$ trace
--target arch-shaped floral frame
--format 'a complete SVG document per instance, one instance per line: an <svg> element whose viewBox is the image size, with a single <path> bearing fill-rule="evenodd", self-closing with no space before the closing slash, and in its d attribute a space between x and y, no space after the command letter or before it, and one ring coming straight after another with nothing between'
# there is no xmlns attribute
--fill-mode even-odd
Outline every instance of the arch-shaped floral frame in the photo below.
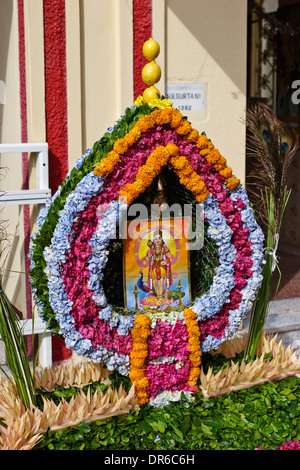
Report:
<svg viewBox="0 0 300 470"><path fill-rule="evenodd" d="M65 340L66 346L80 355L105 364L109 368L127 376L135 368L133 353L136 347L134 332L141 318L141 314L122 315L114 311L112 306L107 303L101 280L107 260L110 237L120 216L127 211L128 206L148 187L166 164L172 165L182 184L191 192L199 203L203 203L205 218L209 226L208 233L216 244L220 261L208 293L198 298L186 310L165 314L159 319L171 325L181 320L188 326L191 321L195 322L200 340L193 350L209 351L216 348L236 332L243 317L253 301L261 281L261 267L263 260L263 234L256 221L245 190L229 168L225 159L207 138L205 134L200 135L182 115L179 111L171 107L153 109L146 105L129 108L113 128L77 161L73 169L39 216L37 233L32 237L30 254L32 287L40 316L48 323L53 332L61 335ZM199 361L190 355L191 362L189 386L195 385L196 371ZM157 317L146 316L143 325L156 325Z"/></svg>

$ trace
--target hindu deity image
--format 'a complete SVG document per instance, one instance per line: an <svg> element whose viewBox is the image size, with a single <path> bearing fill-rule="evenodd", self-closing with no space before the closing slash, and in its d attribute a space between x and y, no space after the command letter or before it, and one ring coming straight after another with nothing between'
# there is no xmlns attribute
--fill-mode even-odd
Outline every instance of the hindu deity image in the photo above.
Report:
<svg viewBox="0 0 300 470"><path fill-rule="evenodd" d="M186 219L172 219L167 221L163 220L156 224L150 224L148 220L142 221L140 227L140 233L137 239L126 238L124 254L125 274L125 302L128 309L142 310L153 309L163 310L167 308L173 308L187 304L190 300L189 265L189 260L183 226L189 223Z"/></svg>
<svg viewBox="0 0 300 470"><path fill-rule="evenodd" d="M172 283L171 265L170 252L167 246L164 242L162 238L162 232L163 231L159 230L154 233L154 237L153 241L149 240L147 244L149 248L147 255L147 258L150 260L149 267L150 289L154 288L158 301L163 301L163 291L167 292Z"/></svg>

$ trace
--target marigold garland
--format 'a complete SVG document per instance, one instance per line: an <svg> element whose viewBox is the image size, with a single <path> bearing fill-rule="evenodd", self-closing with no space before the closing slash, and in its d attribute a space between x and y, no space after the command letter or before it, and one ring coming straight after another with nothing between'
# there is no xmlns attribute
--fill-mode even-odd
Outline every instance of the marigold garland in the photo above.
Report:
<svg viewBox="0 0 300 470"><path fill-rule="evenodd" d="M133 340L131 353L130 354L130 368L129 379L135 384L135 388L138 399L140 405L147 403L149 400L147 392L147 388L149 385L149 381L145 375L146 367L146 361L148 354L148 339L151 333L150 324L150 318L144 314L138 314L135 319L134 327L131 332L132 340ZM189 375L188 385L194 388L197 393L199 390L197 383L200 374L201 355L200 342L200 332L196 316L192 309L186 308L184 312L189 339L188 340L190 352L189 354L189 358L192 364Z"/></svg>
<svg viewBox="0 0 300 470"><path fill-rule="evenodd" d="M148 402L147 388L149 384L149 382L145 375L146 361L148 353L148 347L147 342L151 332L150 327L150 319L144 314L138 314L135 319L134 327L131 332L132 340L132 349L130 355L130 368L129 379L135 384L135 388L138 399L140 405Z"/></svg>
<svg viewBox="0 0 300 470"><path fill-rule="evenodd" d="M123 139L119 139L114 143L113 150L96 166L94 171L97 176L104 176L110 174L114 169L115 164L121 160L121 156L140 138L142 134L157 125L170 125L170 127L175 129L177 133L189 142L196 144L201 154L214 168L218 172L224 177L226 185L230 190L237 188L241 181L232 174L232 169L228 167L225 159L209 140L205 134L199 135L199 132L191 126L190 122L184 119L180 111L172 107L167 107L160 109L154 109L150 115L144 115L137 121L135 125L126 135ZM204 199L201 197L199 202L203 202Z"/></svg>
<svg viewBox="0 0 300 470"><path fill-rule="evenodd" d="M201 354L200 345L200 333L199 326L197 321L195 312L191 309L184 309L184 314L186 321L186 326L188 331L189 337L189 341L190 351L189 358L192 363L192 365L189 376L188 385L194 387L196 392L200 391L197 385L198 379L200 375Z"/></svg>
<svg viewBox="0 0 300 470"><path fill-rule="evenodd" d="M159 146L151 153L146 162L139 170L134 182L126 185L123 190L120 191L120 198L124 198L128 204L131 204L139 195L143 193L153 180L160 172L162 167L166 165L169 161L172 164L180 178L180 182L189 190L194 194L198 202L203 202L209 194L210 194L201 178L193 169L185 156L179 156L179 148L174 144L169 143L165 146Z"/></svg>

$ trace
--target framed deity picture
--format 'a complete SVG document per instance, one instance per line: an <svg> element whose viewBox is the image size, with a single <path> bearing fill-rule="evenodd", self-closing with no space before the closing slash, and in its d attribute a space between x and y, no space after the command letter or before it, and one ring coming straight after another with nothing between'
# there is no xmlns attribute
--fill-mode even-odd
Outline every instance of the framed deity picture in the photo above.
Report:
<svg viewBox="0 0 300 470"><path fill-rule="evenodd" d="M150 219L139 221L138 230L132 230L131 222L127 220L127 236L124 242L124 292L126 309L131 310L147 311L148 309L161 311L179 308L190 303L191 299L189 262L189 252L187 247L190 219L186 217L154 221Z"/></svg>

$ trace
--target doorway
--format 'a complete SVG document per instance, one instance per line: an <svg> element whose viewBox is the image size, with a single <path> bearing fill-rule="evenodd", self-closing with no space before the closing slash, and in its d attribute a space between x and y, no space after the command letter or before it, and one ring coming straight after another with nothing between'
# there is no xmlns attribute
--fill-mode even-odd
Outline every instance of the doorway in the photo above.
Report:
<svg viewBox="0 0 300 470"><path fill-rule="evenodd" d="M256 101L263 101L276 111L277 115L287 126L292 127L300 138L300 105L292 97L295 92L295 81L300 79L300 0L248 0L248 38L247 105L249 109ZM288 187L293 189L284 216L277 255L282 278L276 299L283 299L300 297L300 156L299 148L290 167ZM274 298L279 277L277 269L273 277L272 298ZM248 182L251 169L251 161L246 155L246 182Z"/></svg>

